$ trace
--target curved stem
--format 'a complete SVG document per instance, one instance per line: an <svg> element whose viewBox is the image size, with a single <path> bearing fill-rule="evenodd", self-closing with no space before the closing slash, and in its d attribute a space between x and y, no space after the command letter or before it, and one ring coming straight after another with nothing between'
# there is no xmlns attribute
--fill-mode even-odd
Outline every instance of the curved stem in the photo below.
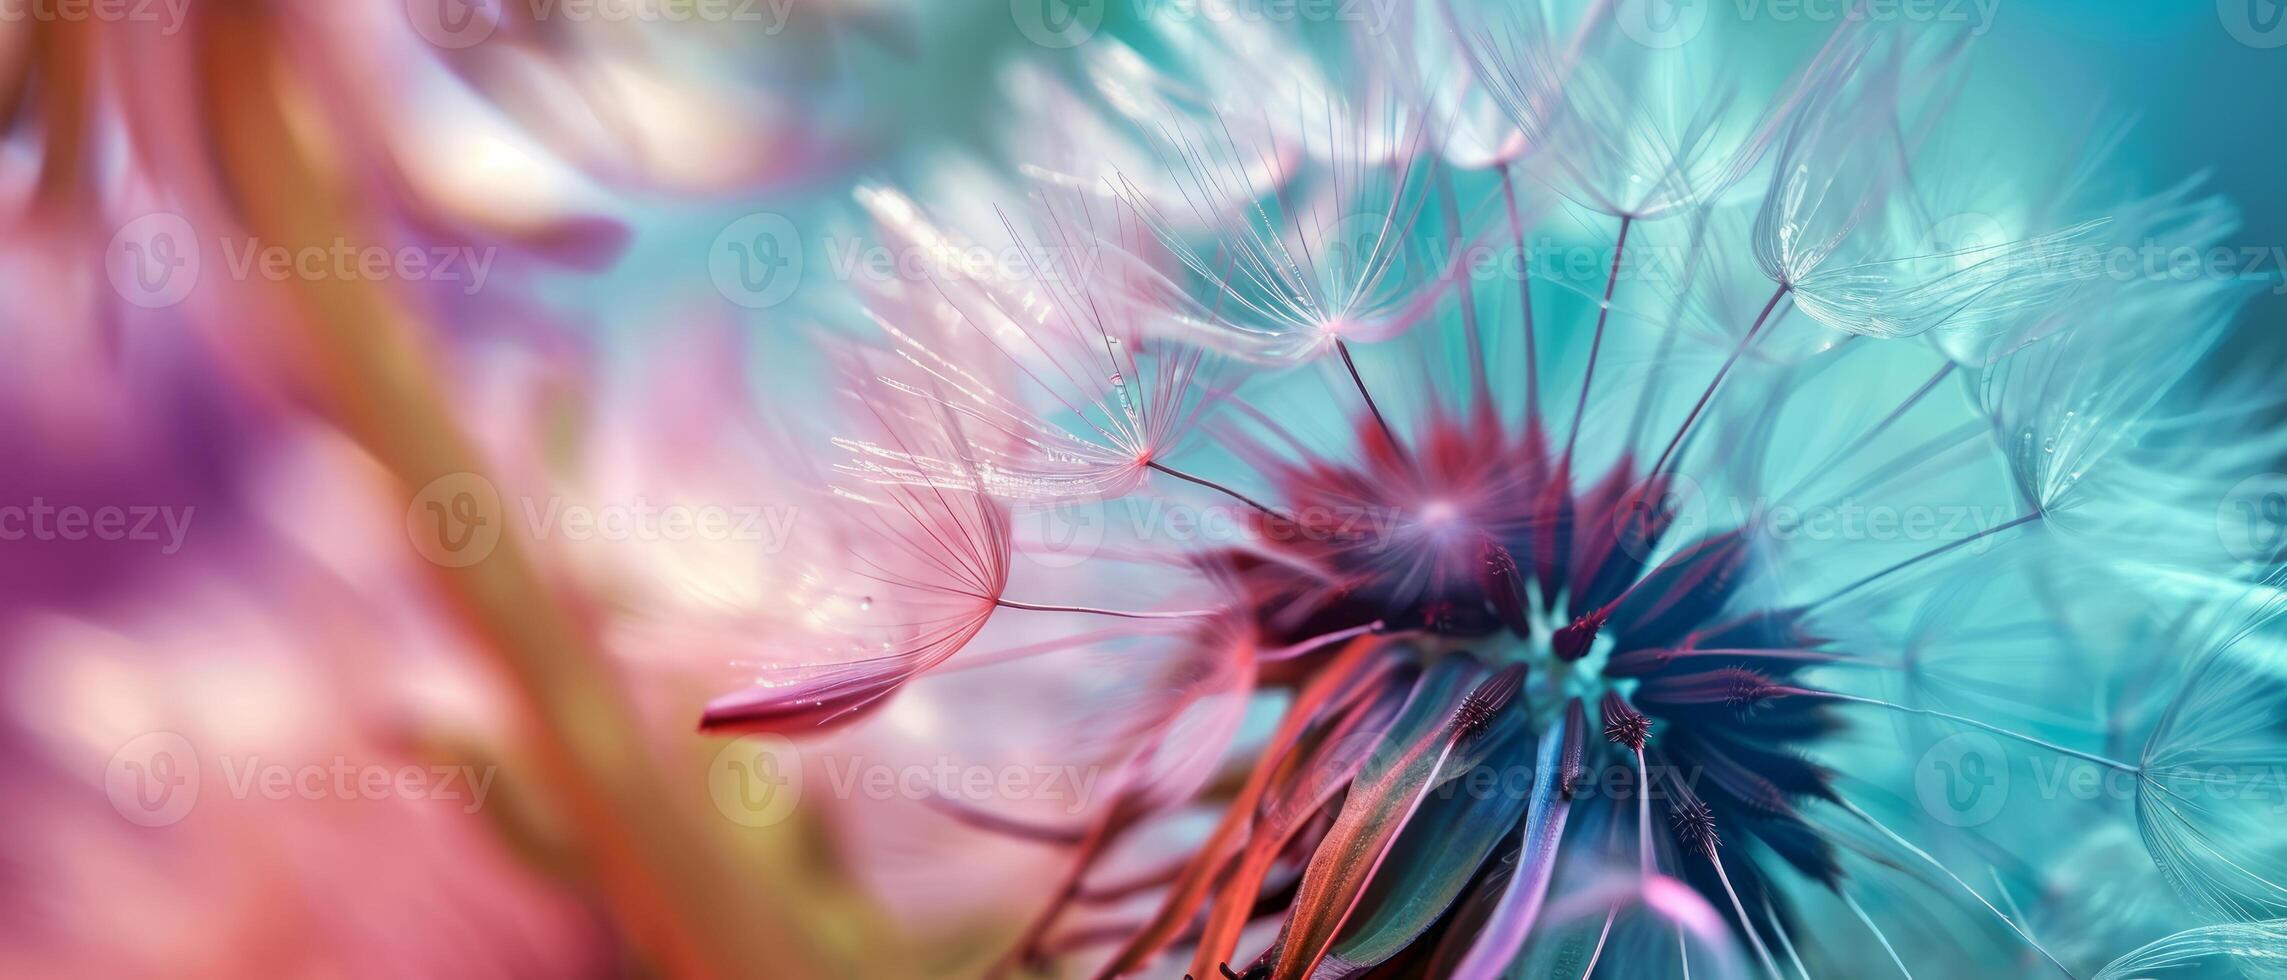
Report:
<svg viewBox="0 0 2287 980"><path fill-rule="evenodd" d="M1815 466L1786 492L1774 499L1790 500L1821 478L1836 465L1858 452L1893 425L1932 391L1957 368L1956 363L1948 359L1933 375L1881 420Z"/></svg>
<svg viewBox="0 0 2287 980"><path fill-rule="evenodd" d="M1355 386L1373 417L1392 446L1400 453L1404 453L1404 445L1398 438L1365 385L1346 342L1337 339L1336 348Z"/></svg>
<svg viewBox="0 0 2287 980"><path fill-rule="evenodd" d="M1385 627L1384 621L1377 620L1370 623L1309 638L1288 646L1259 651L1256 655L1257 662L1280 661L1303 655L1332 644L1379 631Z"/></svg>
<svg viewBox="0 0 2287 980"><path fill-rule="evenodd" d="M2049 750L2053 752L2133 774L2142 775L2142 767L2129 764L2100 755L2075 749L1973 718L1926 708L1911 707L1879 699L1841 693L1800 688L1787 688L1788 693L1883 707L1903 713L1935 718L1965 725Z"/></svg>
<svg viewBox="0 0 2287 980"><path fill-rule="evenodd" d="M1648 473L1648 477L1657 477L1681 444L1720 386L1741 356L1748 350L1772 317L1772 313L1789 292L1790 286L1781 284L1762 309L1750 329L1730 353Z"/></svg>
<svg viewBox="0 0 2287 980"><path fill-rule="evenodd" d="M2000 532L2042 519L2044 512L2034 511L1933 549L1903 560L1855 581L1832 593L1801 606L1802 610L1813 609L1841 598L1885 577L1930 559L1938 557Z"/></svg>
<svg viewBox="0 0 2287 980"><path fill-rule="evenodd" d="M1610 906L1596 944L1588 961L1581 975L1581 980L1588 980L1592 976L1606 944L1618 912L1618 905Z"/></svg>
<svg viewBox="0 0 2287 980"><path fill-rule="evenodd" d="M1474 300L1472 279L1465 267L1456 271L1460 309L1467 348L1471 381L1471 402L1473 406L1489 406L1490 383L1485 362L1484 345ZM1446 225L1447 248L1457 261L1464 259L1460 229L1461 221L1449 173L1440 172L1436 181L1441 212Z"/></svg>
<svg viewBox="0 0 2287 980"><path fill-rule="evenodd" d="M1777 914L1768 889L1761 896L1762 907L1776 939L1800 980L1810 980L1807 970L1791 937Z"/></svg>
<svg viewBox="0 0 2287 980"><path fill-rule="evenodd" d="M1962 879L1925 851L1904 838L1848 800L1836 797L1837 804L1863 821L1894 843L1917 857L1948 878L2006 925L2022 940L2047 959L2068 977L2077 979L2071 970L2067 967L2013 920L2007 916Z"/></svg>
<svg viewBox="0 0 2287 980"><path fill-rule="evenodd" d="M1637 767L1638 807L1639 824L1638 829L1640 862L1642 876L1648 879L1656 873L1651 826L1648 772L1643 751L1639 745L1634 751Z"/></svg>
<svg viewBox="0 0 2287 980"><path fill-rule="evenodd" d="M1729 878L1718 853L1711 847L1708 851L1708 857L1714 868L1736 914L1762 965L1775 980L1784 980L1770 952L1746 912Z"/></svg>
<svg viewBox="0 0 2287 980"><path fill-rule="evenodd" d="M1592 338L1591 348L1564 452L1564 457L1569 458L1577 442L1592 385L1624 251L1633 220L1631 216L1623 215L1608 277Z"/></svg>
<svg viewBox="0 0 2287 980"><path fill-rule="evenodd" d="M1246 495L1222 484L1169 467L1155 460L1146 462L1146 467L1169 476L1222 493L1270 517L1284 521L1289 520L1286 516Z"/></svg>
<svg viewBox="0 0 2287 980"><path fill-rule="evenodd" d="M1215 615L1223 611L1219 609L1203 609L1168 611L1133 611L1081 606L1037 604L1002 598L994 600L997 606L1028 611L1078 613L1132 619L1167 620L1197 619Z"/></svg>
<svg viewBox="0 0 2287 980"><path fill-rule="evenodd" d="M1837 893L1846 905L1854 914L1874 935L1883 947L1906 980L1912 980L1912 975L1886 935L1857 901L1845 890L1837 889Z"/></svg>
<svg viewBox="0 0 2287 980"><path fill-rule="evenodd" d="M1516 270L1520 283L1520 298L1526 365L1526 409L1528 418L1538 418L1540 406L1539 369L1531 286L1531 267L1509 166L1505 162L1499 168L1504 199L1516 254Z"/></svg>

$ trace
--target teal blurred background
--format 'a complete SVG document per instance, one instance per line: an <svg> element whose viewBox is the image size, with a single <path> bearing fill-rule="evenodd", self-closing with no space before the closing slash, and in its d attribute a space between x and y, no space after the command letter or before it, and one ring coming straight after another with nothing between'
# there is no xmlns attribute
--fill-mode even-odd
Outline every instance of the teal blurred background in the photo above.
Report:
<svg viewBox="0 0 2287 980"><path fill-rule="evenodd" d="M1006 66L1020 59L1074 77L1113 40L1151 50L1144 13L1176 8L1173 0L981 0L973 3L912 5L872 25L835 31L834 45L763 41L737 70L766 78L799 80L847 135L840 160L797 181L733 200L670 200L639 210L637 235L623 262L606 275L569 275L545 296L613 338L639 344L664 300L689 297L697 308L737 316L765 342L858 316L846 289L824 288L831 249L867 237L849 206L851 188L871 180L909 189L929 207L931 190L954 186L962 173L1012 170L1025 134L1012 134ZM1958 114L1979 119L1993 154L2028 158L2033 168L2067 166L2097 131L2132 120L2133 128L2104 169L2150 193L2205 172L2210 190L2232 200L2245 219L2233 242L2250 274L2274 281L2252 284L2238 345L2277 349L2287 298L2276 285L2287 259L2287 195L2275 173L2286 140L2276 106L2287 81L2287 0L1918 0L1907 6L1972 23L1974 66ZM809 268L793 301L759 310L725 308L709 289L707 257L727 223L755 211L787 215L802 231ZM1686 0L1709 5L1710 18L1742 18L1742 37L1772 37L1775 49L1831 25L1831 18L1802 14L1840 5L1826 0ZM1032 45L1021 22L1038 20L1038 7L1056 13L1093 8L1102 22L1089 39L1068 47ZM1339 43L1327 24L1305 24L1327 43ZM774 356L798 356L803 345L788 342ZM1058 134L1032 133L1036 146Z"/></svg>

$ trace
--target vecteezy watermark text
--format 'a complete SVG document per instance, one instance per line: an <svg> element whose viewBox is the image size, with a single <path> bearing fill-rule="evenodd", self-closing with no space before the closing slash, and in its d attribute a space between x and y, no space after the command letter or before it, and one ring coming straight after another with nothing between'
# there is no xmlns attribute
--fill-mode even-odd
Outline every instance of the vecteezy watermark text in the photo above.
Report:
<svg viewBox="0 0 2287 980"><path fill-rule="evenodd" d="M1230 546L1253 542L1324 545L1370 553L1408 542L1408 534L1425 523L1417 511L1393 507L1307 505L1273 513L1238 504L1196 504L1142 496L1127 496L1108 501L1092 498L1027 502L1012 509L1012 523L1026 559L1049 568L1071 567L1093 558L1111 534L1141 543L1193 547Z"/></svg>
<svg viewBox="0 0 2287 980"><path fill-rule="evenodd" d="M932 762L897 764L828 756L817 767L826 776L824 786L837 800L939 799L974 805L1015 801L1036 804L1046 800L1068 815L1081 814L1094 798L1102 767L1087 765L1030 764L986 765L939 759Z"/></svg>
<svg viewBox="0 0 2287 980"><path fill-rule="evenodd" d="M1034 44L1049 48L1072 48L1095 37L1116 7L1133 20L1162 24L1184 23L1289 25L1345 23L1364 36L1382 36L1389 31L1399 12L1401 0L1009 0L1010 15L1020 34Z"/></svg>
<svg viewBox="0 0 2287 980"><path fill-rule="evenodd" d="M196 509L195 505L101 505L92 507L72 504L58 505L36 496L27 504L0 504L0 542L47 541L160 542L160 554L173 556L181 549Z"/></svg>
<svg viewBox="0 0 2287 980"><path fill-rule="evenodd" d="M172 36L180 31L185 23L190 0L0 0L0 23L65 23L156 24L161 36Z"/></svg>
<svg viewBox="0 0 2287 980"><path fill-rule="evenodd" d="M412 497L405 516L407 535L424 558L447 567L466 567L487 558L498 545L504 528L520 520L528 540L596 541L735 542L752 545L760 554L774 554L786 548L801 513L798 506L683 502L658 503L641 494L624 501L591 502L569 501L559 496L519 497L513 510L505 505L496 485L475 473L453 473L433 480Z"/></svg>
<svg viewBox="0 0 2287 980"><path fill-rule="evenodd" d="M1993 27L2001 0L1728 0L1625 0L1611 5L1611 15L1623 35L1643 46L1658 49L1678 47L1698 37L1708 24L1711 12L1727 7L1737 22L1836 24L1847 22L1945 24L1966 24L1970 36L1981 36Z"/></svg>
<svg viewBox="0 0 2287 980"><path fill-rule="evenodd" d="M774 37L788 26L795 0L404 0L407 17L415 33L431 44L448 49L468 48L488 40L500 27L509 8L521 7L521 19L533 24L592 22L610 24L722 24Z"/></svg>
<svg viewBox="0 0 2287 980"><path fill-rule="evenodd" d="M324 760L281 762L252 754L222 754L210 760L221 780L207 779L208 764L188 739L174 732L152 732L127 741L107 762L104 783L106 796L120 816L142 827L174 825L190 815L202 797L217 788L236 801L422 801L446 803L467 814L481 809L497 775L495 766L418 764L405 762L358 762L340 754Z"/></svg>
<svg viewBox="0 0 2287 980"><path fill-rule="evenodd" d="M458 284L464 295L481 291L490 274L498 249L468 246L400 247L362 245L338 238L327 244L291 248L264 244L257 238L222 239L219 244L231 279L246 282L257 278L273 282L341 280L450 282Z"/></svg>
<svg viewBox="0 0 2287 980"><path fill-rule="evenodd" d="M773 825L791 817L802 797L823 794L841 801L935 801L986 810L1022 809L1037 814L1067 817L1083 814L1109 791L1103 766L1087 764L1033 763L987 764L948 759L891 762L839 754L804 754L792 741L773 735L747 735L721 747L708 771L709 793L721 815L747 828Z"/></svg>
<svg viewBox="0 0 2287 980"><path fill-rule="evenodd" d="M466 245L390 246L358 243L346 238L288 246L249 236L217 237L210 248L190 221L174 213L153 212L126 223L112 238L104 254L105 273L116 293L131 304L147 308L168 308L186 300L204 277L213 275L219 258L221 273L234 282L341 281L397 281L453 284L463 295L478 293L490 279L498 248Z"/></svg>
<svg viewBox="0 0 2287 980"><path fill-rule="evenodd" d="M1931 745L1918 759L1914 775L1916 795L1926 814L1955 828L1974 826L1996 819L2011 799L2029 799L2048 804L2064 801L2127 803L2156 791L2178 804L2195 808L2219 805L2237 808L2258 807L2274 819L2287 815L2287 765L2236 764L2148 769L2126 763L2113 764L2049 752L2010 750L1998 737L1979 731L1954 732ZM2014 777L2013 762L2022 760L2031 783Z"/></svg>

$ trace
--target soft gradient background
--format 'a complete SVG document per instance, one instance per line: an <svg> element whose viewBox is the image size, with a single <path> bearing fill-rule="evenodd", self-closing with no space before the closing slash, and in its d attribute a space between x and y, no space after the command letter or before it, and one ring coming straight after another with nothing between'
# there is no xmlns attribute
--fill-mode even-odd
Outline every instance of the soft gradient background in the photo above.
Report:
<svg viewBox="0 0 2287 980"><path fill-rule="evenodd" d="M891 183L950 207L989 209L977 177L1070 142L1072 132L1011 110L1030 90L1015 67L1073 77L1094 46L1041 47L1023 29L1049 0L797 0L785 30L591 23L458 49L429 44L407 25L427 0L191 1L189 29L165 36L133 25L0 19L10 130L0 145L0 505L196 507L181 550L65 539L0 541L0 976L279 976L932 975L975 970L1053 867L1034 852L971 848L978 886L925 892L901 885L900 868L940 844L908 808L896 817L819 805L762 822L724 797L727 764L763 762L690 732L701 699L740 677L739 655L760 627L745 611L798 589L742 543L520 541L473 571L422 552L423 503L449 499L473 470L512 500L787 503L789 458L755 423L757 401L798 407L827 396L830 378L806 337L859 324L862 284L835 280L834 261L868 240L850 198L860 183ZM2093 117L2140 117L2117 166L2155 189L2204 170L2246 216L2235 243L2262 251L2272 278L2287 235L2280 94L2287 89L2287 29L2250 31L2276 0L2000 0L1962 104L1998 155L2069 159ZM494 285L474 296L424 283L221 282L212 240L250 232L275 241L299 232L366 242L498 249ZM221 763L489 772L484 804L322 790L313 798L232 798ZM120 230L154 210L185 214L209 244L209 280L183 304L145 309L105 284ZM734 230L757 213L786 219L805 267L791 296L757 308L717 283ZM205 796L187 815L145 827L118 794L155 758L151 734L180 734L206 766ZM2277 353L2287 299L2267 288L2247 309L2237 344ZM1109 0L1099 38L1142 41L1129 0ZM836 848L861 833L894 843L867 868ZM592 84L631 114L611 119L574 95ZM1818 26L1756 17L1744 29L1780 37ZM661 119L689 126L653 144L639 138Z"/></svg>

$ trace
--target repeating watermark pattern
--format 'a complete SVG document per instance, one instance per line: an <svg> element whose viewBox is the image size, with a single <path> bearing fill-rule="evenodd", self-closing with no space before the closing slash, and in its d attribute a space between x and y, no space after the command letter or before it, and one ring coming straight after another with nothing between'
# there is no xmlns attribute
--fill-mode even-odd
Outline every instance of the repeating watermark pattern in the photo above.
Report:
<svg viewBox="0 0 2287 980"><path fill-rule="evenodd" d="M1615 22L1625 36L1643 46L1656 49L1667 49L1681 46L1696 38L1705 27L1714 0L1622 0L1612 11Z"/></svg>
<svg viewBox="0 0 2287 980"><path fill-rule="evenodd" d="M440 282L456 284L464 295L472 295L484 287L497 255L497 248L466 246L395 247L360 245L338 238L327 244L293 248L265 244L251 237L218 240L229 276L233 281L375 281Z"/></svg>
<svg viewBox="0 0 2287 980"><path fill-rule="evenodd" d="M1322 240L1323 257L1319 264L1329 282L1355 284L1369 291L1407 282L1416 257L1404 243L1416 237L1404 221L1382 212L1362 211L1346 214L1327 230ZM1439 243L1427 243L1430 254L1421 258L1437 263ZM1443 264L1428 267L1444 270Z"/></svg>
<svg viewBox="0 0 2287 980"><path fill-rule="evenodd" d="M1666 543L1690 540L1714 530L1739 529L1770 542L1946 543L1969 540L1962 550L1977 555L1996 545L1993 537L1978 535L2022 516L2016 505L1934 504L1866 502L1848 498L1809 505L1778 502L1763 497L1707 495L1690 479L1676 476L1659 488L1658 496L1625 502L1612 515L1616 544L1633 557L1643 561Z"/></svg>
<svg viewBox="0 0 2287 980"><path fill-rule="evenodd" d="M1081 236L1058 242L963 242L942 238L891 245L863 235L809 235L790 217L774 212L754 212L727 224L709 245L706 261L710 279L725 300L750 310L784 304L812 282L837 284L960 281L1049 284L1068 290L1084 289L1112 259L1113 248ZM1407 222L1373 210L1349 212L1309 231L1311 275L1377 292L1430 283L1572 283L1594 292L1609 279L1681 290L1708 278L1707 250L1689 241L1634 241L1616 256L1614 244L1540 235L1519 241L1417 234ZM2275 292L2287 293L2287 246L2215 246L2203 248L2163 241L2018 248L2032 233L2015 233L1990 214L1965 212L1934 221L1897 258L1898 266L1931 281L2006 259L2013 274L2134 282L2226 281L2270 284Z"/></svg>
<svg viewBox="0 0 2287 980"><path fill-rule="evenodd" d="M827 272L836 282L917 282L951 278L1060 283L1077 288L1091 279L1103 256L1100 248L1093 245L970 244L893 248L876 242L837 237L824 242Z"/></svg>
<svg viewBox="0 0 2287 980"><path fill-rule="evenodd" d="M27 23L85 23L155 25L160 36L171 36L180 32L185 24L190 0L0 0L0 24Z"/></svg>
<svg viewBox="0 0 2287 980"><path fill-rule="evenodd" d="M1376 236L1379 219L1369 213L1345 217L1321 246L1337 263L1324 268L1378 270L1378 282L1403 282L1407 269L1418 269L1442 282L1513 283L1522 280L1582 284L1598 289L1607 280L1682 288L1708 275L1706 249L1690 243L1632 241L1615 262L1612 245L1536 236L1521 243L1472 241L1455 244L1435 236L1392 233L1397 244L1383 244ZM2150 239L2132 243L2012 250L2036 232L2011 233L2006 225L1987 213L1965 212L1940 219L1925 229L1912 249L1896 256L1900 267L1931 280L2006 257L2016 275L2054 274L2073 279L2101 279L2116 282L2240 282L2269 284L2274 293L2287 294L2287 246L2225 245L2202 247Z"/></svg>
<svg viewBox="0 0 2287 980"><path fill-rule="evenodd" d="M801 798L803 787L800 753L791 741L776 735L757 735L742 736L723 745L713 758L707 772L709 796L720 814L740 826L759 828L777 824L792 816Z"/></svg>
<svg viewBox="0 0 2287 980"><path fill-rule="evenodd" d="M171 731L141 734L120 747L106 765L104 784L107 797L120 816L140 826L155 827L178 823L194 809L202 788L200 764L189 740Z"/></svg>
<svg viewBox="0 0 2287 980"><path fill-rule="evenodd" d="M1631 41L1654 49L1670 49L1691 42L1703 32L1713 12L1726 6L1738 22L1834 24L1849 22L1936 24L1966 24L1968 33L1979 37L1992 29L2002 0L1727 0L1620 0L1611 12L1618 27Z"/></svg>
<svg viewBox="0 0 2287 980"><path fill-rule="evenodd" d="M363 245L341 237L323 244L292 247L267 243L253 236L218 237L211 252L190 222L179 214L155 211L128 222L112 237L105 254L105 272L115 292L129 303L146 308L168 308L186 300L202 280L217 268L209 258L221 259L220 272L233 282L342 281L380 281L449 283L468 296L481 290L489 280L498 251L496 247Z"/></svg>
<svg viewBox="0 0 2287 980"><path fill-rule="evenodd" d="M2201 248L2175 243L2147 241L2134 245L2121 245L2101 250L2071 253L2066 261L2082 261L2093 267L2101 278L2117 282L2146 281L2183 282L2210 281L2268 283L2273 295L2287 295L2287 246L2247 245L2221 245Z"/></svg>
<svg viewBox="0 0 2287 980"><path fill-rule="evenodd" d="M490 556L507 527L520 522L527 540L596 541L733 542L752 545L761 555L783 552L795 529L801 510L792 505L693 503L659 503L639 495L628 500L601 503L567 500L560 496L518 497L513 508L506 507L495 484L478 474L464 472L438 477L414 495L405 517L407 535L423 558L447 567L468 567Z"/></svg>
<svg viewBox="0 0 2287 980"><path fill-rule="evenodd" d="M2273 815L2287 816L2287 765L2239 764L2152 772L2042 751L2006 752L2002 740L1983 732L1958 732L1940 740L1922 754L1914 770L1917 801L1931 818L1953 827L1972 827L1994 820L2012 799L2032 799L2046 804L2064 801L2129 803L2150 791L2151 784L2161 784L2170 798L2193 808L2206 804L2268 804ZM2013 762L2022 762L2025 778L2013 778Z"/></svg>
<svg viewBox="0 0 2287 980"><path fill-rule="evenodd" d="M94 542L142 542L156 544L161 554L171 556L182 549L196 511L196 505L97 505L53 504L43 497L34 497L26 504L0 504L0 542L41 541Z"/></svg>
<svg viewBox="0 0 2287 980"><path fill-rule="evenodd" d="M450 49L468 49L493 37L511 10L530 23L681 24L720 24L777 36L788 25L795 0L404 0L407 18L417 35L435 46Z"/></svg>
<svg viewBox="0 0 2287 980"><path fill-rule="evenodd" d="M1011 16L1020 33L1029 41L1041 47L1056 49L1070 48L1088 42L1102 26L1111 0L1010 0Z"/></svg>
<svg viewBox="0 0 2287 980"><path fill-rule="evenodd" d="M1915 795L1926 813L1936 820L1954 828L1978 826L1995 818L2007 803L2010 785L2008 758L1997 739L1983 732L1961 732L1946 737L1924 752L1914 770Z"/></svg>
<svg viewBox="0 0 2287 980"><path fill-rule="evenodd" d="M2217 15L2225 30L2238 42L2251 48L2270 49L2287 46L2287 0L2216 0Z"/></svg>
<svg viewBox="0 0 2287 980"><path fill-rule="evenodd" d="M108 761L104 776L105 794L119 816L142 827L165 827L189 817L200 801L219 791L236 801L431 801L450 804L466 814L482 809L497 773L495 766L425 765L396 762L357 762L339 754L325 761L284 763L249 755L224 754L211 759L215 779L206 778L209 767L186 737L170 731L141 734L122 745Z"/></svg>
<svg viewBox="0 0 2287 980"><path fill-rule="evenodd" d="M709 273L719 293L734 304L751 309L773 308L793 295L801 282L805 259L802 238L791 220L780 214L759 211L736 220L719 233L710 246L707 258Z"/></svg>
<svg viewBox="0 0 2287 980"><path fill-rule="evenodd" d="M1023 502L1011 507L1012 529L1026 559L1045 568L1070 568L1091 560L1114 530L1126 541L1197 547L1234 546L1252 542L1328 544L1369 552L1399 546L1422 516L1416 511L1392 507L1311 505L1272 515L1241 504L1195 504L1151 496L1127 495L1108 501L1092 497Z"/></svg>
<svg viewBox="0 0 2287 980"><path fill-rule="evenodd" d="M1983 506L1963 504L1931 505L1863 504L1852 500L1829 505L1800 506L1734 499L1730 526L1751 528L1774 540L1898 542L1941 542L1967 539L2019 516L2018 508L2004 505ZM1974 552L1983 538L1970 546Z"/></svg>
<svg viewBox="0 0 2287 980"><path fill-rule="evenodd" d="M1697 799L1697 788L1705 773L1701 767L1650 765L1640 772L1633 763L1614 763L1585 769L1575 775L1571 790L1572 800L1600 799L1631 802L1644 797L1656 803L1677 799ZM1503 765L1481 764L1433 788L1430 794L1440 799L1528 799L1540 772L1529 761ZM1393 762L1403 748L1385 743L1375 753Z"/></svg>
<svg viewBox="0 0 2287 980"><path fill-rule="evenodd" d="M1034 805L1049 802L1067 816L1083 813L1094 799L1103 767L1089 765L1027 764L987 765L941 759L930 762L892 764L855 758L827 757L818 766L826 780L823 785L836 799L877 801L937 799L975 805L1016 802Z"/></svg>
<svg viewBox="0 0 2287 980"><path fill-rule="evenodd" d="M1038 46L1055 49L1072 48L1090 41L1103 28L1116 3L1134 20L1167 24L1175 23L1292 25L1299 24L1345 24L1362 33L1378 36L1387 33L1396 21L1402 0L1010 0L1010 14L1021 35Z"/></svg>
<svg viewBox="0 0 2287 980"><path fill-rule="evenodd" d="M825 797L841 801L937 800L984 808L1020 804L1037 811L1079 816L1095 803L1104 789L1105 767L1079 764L987 764L960 762L949 758L892 763L829 752L808 759L794 742L775 735L755 734L733 739L718 750L707 773L709 796L723 817L746 828L773 826L793 816L801 800Z"/></svg>
<svg viewBox="0 0 2287 980"><path fill-rule="evenodd" d="M1986 250L2008 245L2013 239L2005 225L1991 215L1977 212L1963 212L1935 222L1927 229L1919 243L1920 260L1915 271L1924 276L1936 277L1957 271L1964 263L1973 262Z"/></svg>
<svg viewBox="0 0 2287 980"><path fill-rule="evenodd" d="M1263 543L1324 545L1362 556L1398 549L1435 549L1441 542L1474 545L1481 538L1470 516L1451 504L1429 501L1415 506L1311 505L1270 513L1236 502L1195 503L1143 493L1107 499L1088 496L1019 502L1011 506L1011 525L1019 552L1032 564L1055 569L1075 567L1094 558L1108 541L1211 549ZM1996 544L1989 530L2022 516L2014 505L1924 504L1842 500L1806 505L1775 502L1766 498L1707 495L1689 478L1673 477L1620 503L1609 516L1616 546L1641 561L1667 545L1734 528L1775 543L1805 542L1946 543L1968 541L1961 550L1978 555Z"/></svg>
<svg viewBox="0 0 2287 980"><path fill-rule="evenodd" d="M708 273L718 292L731 303L749 309L767 309L795 297L811 275L840 284L961 280L1058 283L1076 289L1091 280L1104 256L1101 247L1091 242L1052 245L933 242L894 246L860 236L824 236L813 243L789 217L773 212L755 212L731 222L712 240L707 255Z"/></svg>
<svg viewBox="0 0 2287 980"><path fill-rule="evenodd" d="M1944 543L1976 538L1963 548L1974 555L1994 545L1992 539L1977 535L2021 516L2012 505L1936 504L1865 502L1850 498L1809 505L1776 502L1765 498L1705 494L1690 478L1674 477L1659 488L1659 496L1625 502L1613 515L1617 543L1634 557L1644 559L1662 543L1688 539L1716 530L1738 528L1773 542Z"/></svg>
<svg viewBox="0 0 2287 980"><path fill-rule="evenodd" d="M200 278L202 255L195 229L181 216L167 211L140 216L121 227L106 247L105 272L116 293L129 303L146 308L166 308L185 300Z"/></svg>
<svg viewBox="0 0 2287 980"><path fill-rule="evenodd" d="M2221 499L2215 517L2218 539L2228 554L2239 561L2269 564L2287 555L2287 474L2266 473L2248 477L2237 484Z"/></svg>
<svg viewBox="0 0 2287 980"><path fill-rule="evenodd" d="M626 502L602 504L568 503L557 497L520 499L520 508L531 537L536 540L601 541L647 540L672 542L719 541L750 543L766 554L782 552L800 512L793 505L736 505L676 503L660 504L639 495Z"/></svg>
<svg viewBox="0 0 2287 980"><path fill-rule="evenodd" d="M475 473L451 473L431 481L415 494L405 517L407 536L420 556L440 566L457 568L470 566L489 556L497 546L506 520L497 487L489 480Z"/></svg>
<svg viewBox="0 0 2287 980"><path fill-rule="evenodd" d="M2120 282L2236 282L2269 284L2274 294L2287 294L2287 247L2261 244L2197 246L2148 238L2136 242L2086 243L2034 252L2009 250L2039 233L2039 228L2011 231L2011 227L1987 212L1961 212L1933 222L1921 238L1912 269L1931 279L2007 256L2013 270L2026 274L2056 273L2075 278Z"/></svg>

